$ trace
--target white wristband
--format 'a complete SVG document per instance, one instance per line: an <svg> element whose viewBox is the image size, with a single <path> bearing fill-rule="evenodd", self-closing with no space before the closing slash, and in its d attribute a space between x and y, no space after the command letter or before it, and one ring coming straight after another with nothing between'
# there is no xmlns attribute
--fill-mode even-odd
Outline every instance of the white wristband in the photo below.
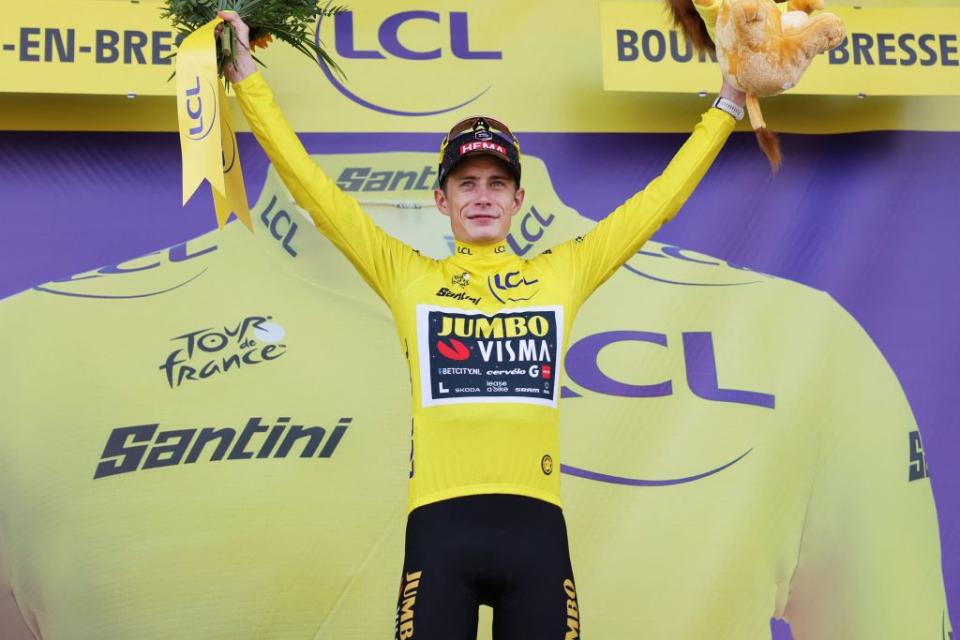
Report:
<svg viewBox="0 0 960 640"><path fill-rule="evenodd" d="M722 96L718 96L713 102L712 106L730 115L739 121L743 119L745 113L744 108L738 105L734 102Z"/></svg>

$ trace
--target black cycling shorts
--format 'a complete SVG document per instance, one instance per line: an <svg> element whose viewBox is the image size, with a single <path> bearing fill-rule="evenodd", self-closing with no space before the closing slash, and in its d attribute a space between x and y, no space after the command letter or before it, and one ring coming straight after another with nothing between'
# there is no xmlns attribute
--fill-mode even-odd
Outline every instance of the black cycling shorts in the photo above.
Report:
<svg viewBox="0 0 960 640"><path fill-rule="evenodd" d="M404 565L398 601L395 640L476 640L479 604L493 607L493 640L572 640L580 638L580 618L569 554L565 522L560 508L547 502L522 496L497 494L460 497L426 505L411 512L407 521Z"/></svg>

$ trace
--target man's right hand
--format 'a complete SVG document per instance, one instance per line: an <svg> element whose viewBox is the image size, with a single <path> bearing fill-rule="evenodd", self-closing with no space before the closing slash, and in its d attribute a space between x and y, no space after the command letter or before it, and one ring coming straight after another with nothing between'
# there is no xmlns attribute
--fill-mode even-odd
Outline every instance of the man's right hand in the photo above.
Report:
<svg viewBox="0 0 960 640"><path fill-rule="evenodd" d="M232 26L236 35L236 62L232 64L227 64L224 69L224 74L228 81L235 84L257 71L257 67L251 55L249 43L249 28L235 11L218 11L217 16ZM216 33L218 37L223 26L218 26Z"/></svg>

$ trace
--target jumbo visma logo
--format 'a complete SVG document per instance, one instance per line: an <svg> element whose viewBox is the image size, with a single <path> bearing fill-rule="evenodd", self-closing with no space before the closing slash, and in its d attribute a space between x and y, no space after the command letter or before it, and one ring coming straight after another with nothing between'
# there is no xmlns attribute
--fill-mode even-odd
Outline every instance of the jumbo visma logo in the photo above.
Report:
<svg viewBox="0 0 960 640"><path fill-rule="evenodd" d="M315 37L332 48L348 79L339 78L321 59L320 65L328 81L343 95L361 107L389 115L406 116L429 116L457 110L477 100L489 90L498 65L503 59L503 52L497 48L499 30L494 15L486 17L477 12L457 11L442 12L419 9L409 9L386 15L373 7L318 20Z"/></svg>
<svg viewBox="0 0 960 640"><path fill-rule="evenodd" d="M562 310L559 306L518 309L489 316L477 311L449 309L422 305L418 307L418 332L422 399L423 405L464 402L525 402L555 406L557 395L554 374L559 346L562 342Z"/></svg>

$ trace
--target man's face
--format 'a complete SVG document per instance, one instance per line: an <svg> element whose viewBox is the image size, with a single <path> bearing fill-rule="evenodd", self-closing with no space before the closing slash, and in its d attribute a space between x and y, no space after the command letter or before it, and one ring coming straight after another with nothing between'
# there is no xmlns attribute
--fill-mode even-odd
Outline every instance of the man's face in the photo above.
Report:
<svg viewBox="0 0 960 640"><path fill-rule="evenodd" d="M440 212L449 217L454 237L459 241L477 244L490 244L503 240L509 232L512 218L520 209L524 196L524 189L518 189L514 177L502 161L487 155L476 155L464 159L446 178L444 189L435 189L435 201Z"/></svg>

